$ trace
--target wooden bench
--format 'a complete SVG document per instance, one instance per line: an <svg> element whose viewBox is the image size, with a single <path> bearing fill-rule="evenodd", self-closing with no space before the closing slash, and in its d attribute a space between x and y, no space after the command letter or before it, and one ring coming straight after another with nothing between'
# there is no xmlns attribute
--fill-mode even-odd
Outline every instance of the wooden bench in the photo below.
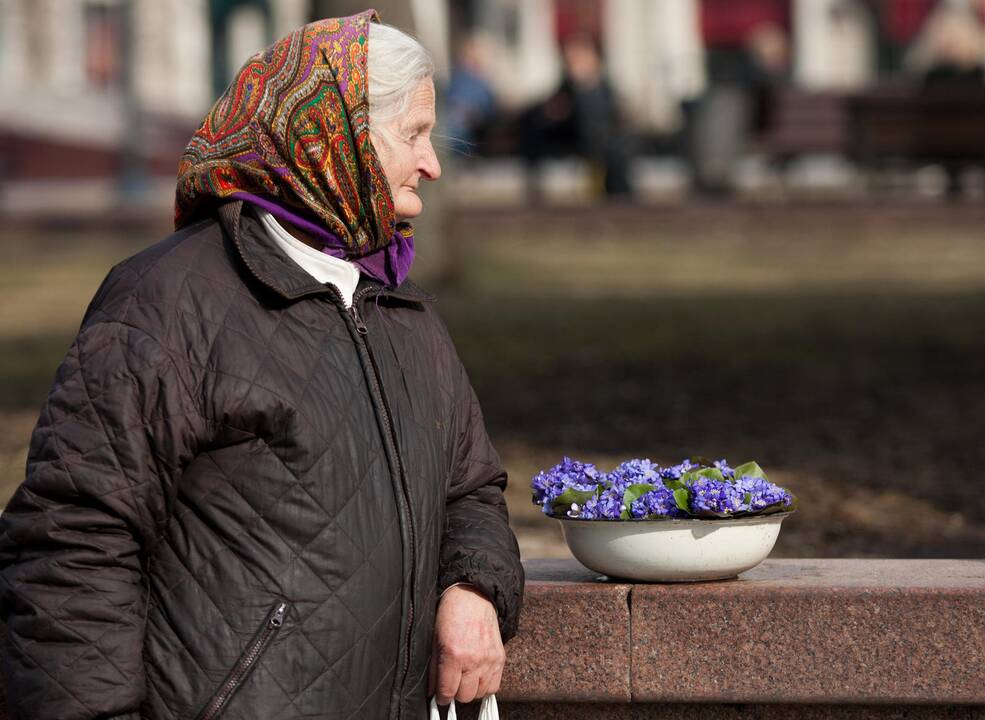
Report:
<svg viewBox="0 0 985 720"><path fill-rule="evenodd" d="M966 87L885 87L846 98L846 114L850 134L848 156L868 168L889 160L903 160L923 162L985 164L985 87Z"/></svg>
<svg viewBox="0 0 985 720"><path fill-rule="evenodd" d="M796 157L809 154L836 155L851 161L866 174L873 189L879 172L889 168L908 169L921 164L941 165L949 176L949 191L956 193L960 188L960 172L967 167L985 167L985 87L925 87L910 85L881 86L853 94L819 93L787 88L775 91L769 102L767 126L755 143L757 148L782 167Z"/></svg>
<svg viewBox="0 0 985 720"><path fill-rule="evenodd" d="M784 163L797 156L807 154L823 154L844 155L848 146L849 133L847 119L845 98L843 94L814 92L799 89L786 88L773 91L768 102L766 127L756 144L768 155L775 160Z"/></svg>

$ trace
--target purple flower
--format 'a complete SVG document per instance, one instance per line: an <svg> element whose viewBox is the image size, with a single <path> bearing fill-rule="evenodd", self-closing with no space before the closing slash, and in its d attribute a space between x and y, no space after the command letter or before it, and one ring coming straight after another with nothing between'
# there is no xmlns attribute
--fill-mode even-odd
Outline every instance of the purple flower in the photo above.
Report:
<svg viewBox="0 0 985 720"><path fill-rule="evenodd" d="M623 491L610 487L599 494L588 499L581 507L578 516L584 519L619 519L624 507L622 503Z"/></svg>
<svg viewBox="0 0 985 720"><path fill-rule="evenodd" d="M687 483L687 487L690 491L690 508L692 512L709 511L719 513L732 513L744 509L743 504L744 494L734 485L727 481L722 481L701 477L699 477Z"/></svg>
<svg viewBox="0 0 985 720"><path fill-rule="evenodd" d="M792 497L789 492L763 478L744 476L735 481L736 490L744 497L747 492L750 496L750 501L741 508L753 512L781 502L784 506L792 505Z"/></svg>
<svg viewBox="0 0 985 720"><path fill-rule="evenodd" d="M672 490L660 485L655 490L645 493L632 503L630 510L630 515L635 518L642 518L653 515L672 517L678 517L682 514L676 505Z"/></svg>
<svg viewBox="0 0 985 720"><path fill-rule="evenodd" d="M596 489L602 477L602 475L593 464L584 463L565 457L562 462L550 469L539 473L532 479L531 485L534 495L533 499L536 504L541 505L544 514L551 514L554 501L566 490L570 488L583 491Z"/></svg>
<svg viewBox="0 0 985 720"><path fill-rule="evenodd" d="M688 471L697 467L697 466L687 459L677 465L662 469L659 474L663 480L678 480Z"/></svg>
<svg viewBox="0 0 985 720"><path fill-rule="evenodd" d="M734 469L728 465L725 459L721 459L714 462L713 465L715 468L719 469L725 479L733 479L735 475Z"/></svg>
<svg viewBox="0 0 985 720"><path fill-rule="evenodd" d="M647 459L632 459L624 462L605 476L605 481L612 487L624 492L632 484L642 483L659 484L660 476L660 467Z"/></svg>
<svg viewBox="0 0 985 720"><path fill-rule="evenodd" d="M719 472L724 480L692 475L685 480L690 498L688 513L678 508L672 490L666 487L667 482L681 480L687 473L707 467L685 460L678 465L662 468L648 459L633 459L625 461L609 473L601 473L595 465L565 457L559 464L534 476L531 483L534 503L540 505L545 514L554 515L558 499L567 491L577 491L565 498L566 507L558 508L557 515L586 519L621 519L623 512L632 518L663 517L687 517L690 513L698 516L709 513L726 516L741 512L756 512L777 504L787 507L793 505L793 496L787 491L763 478L746 475L736 478L736 471L722 458L709 466ZM623 502L627 488L641 483L655 488L638 496L627 509Z"/></svg>

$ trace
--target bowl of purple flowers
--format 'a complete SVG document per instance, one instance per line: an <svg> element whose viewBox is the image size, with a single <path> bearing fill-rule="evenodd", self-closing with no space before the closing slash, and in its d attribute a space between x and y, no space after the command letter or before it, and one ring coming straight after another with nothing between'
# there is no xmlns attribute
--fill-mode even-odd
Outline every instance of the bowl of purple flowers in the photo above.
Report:
<svg viewBox="0 0 985 720"><path fill-rule="evenodd" d="M731 468L725 460L712 461L702 458L692 458L665 468L646 459L629 459L610 472L566 457L557 465L536 475L532 480L533 500L548 516L560 521L565 539L574 557L586 567L613 578L670 582L728 579L759 564L771 553L782 521L796 510L797 500L790 492L770 482L761 467L753 461Z"/></svg>

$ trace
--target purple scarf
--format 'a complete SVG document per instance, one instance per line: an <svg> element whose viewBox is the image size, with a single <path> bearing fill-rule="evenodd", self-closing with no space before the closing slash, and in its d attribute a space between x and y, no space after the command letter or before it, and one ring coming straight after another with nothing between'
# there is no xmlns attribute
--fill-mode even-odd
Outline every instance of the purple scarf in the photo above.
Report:
<svg viewBox="0 0 985 720"><path fill-rule="evenodd" d="M348 257L349 248L338 238L323 226L304 217L295 210L287 208L270 199L239 191L234 197L254 205L268 212L277 219L286 221L324 242L322 252L334 257L346 260L358 266L363 273L389 287L397 287L402 283L408 274L414 259L414 241L412 231L405 234L395 229L392 242L376 251L360 257ZM404 223L405 229L410 227Z"/></svg>

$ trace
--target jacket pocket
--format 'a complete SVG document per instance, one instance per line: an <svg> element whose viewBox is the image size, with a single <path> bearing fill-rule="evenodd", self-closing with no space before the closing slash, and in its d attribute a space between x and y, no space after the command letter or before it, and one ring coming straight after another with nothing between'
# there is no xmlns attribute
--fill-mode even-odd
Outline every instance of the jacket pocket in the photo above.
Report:
<svg viewBox="0 0 985 720"><path fill-rule="evenodd" d="M213 720L218 717L252 670L263 653L276 636L284 621L288 608L287 602L278 601L268 614L263 624L258 630L216 692L197 716L197 720Z"/></svg>

